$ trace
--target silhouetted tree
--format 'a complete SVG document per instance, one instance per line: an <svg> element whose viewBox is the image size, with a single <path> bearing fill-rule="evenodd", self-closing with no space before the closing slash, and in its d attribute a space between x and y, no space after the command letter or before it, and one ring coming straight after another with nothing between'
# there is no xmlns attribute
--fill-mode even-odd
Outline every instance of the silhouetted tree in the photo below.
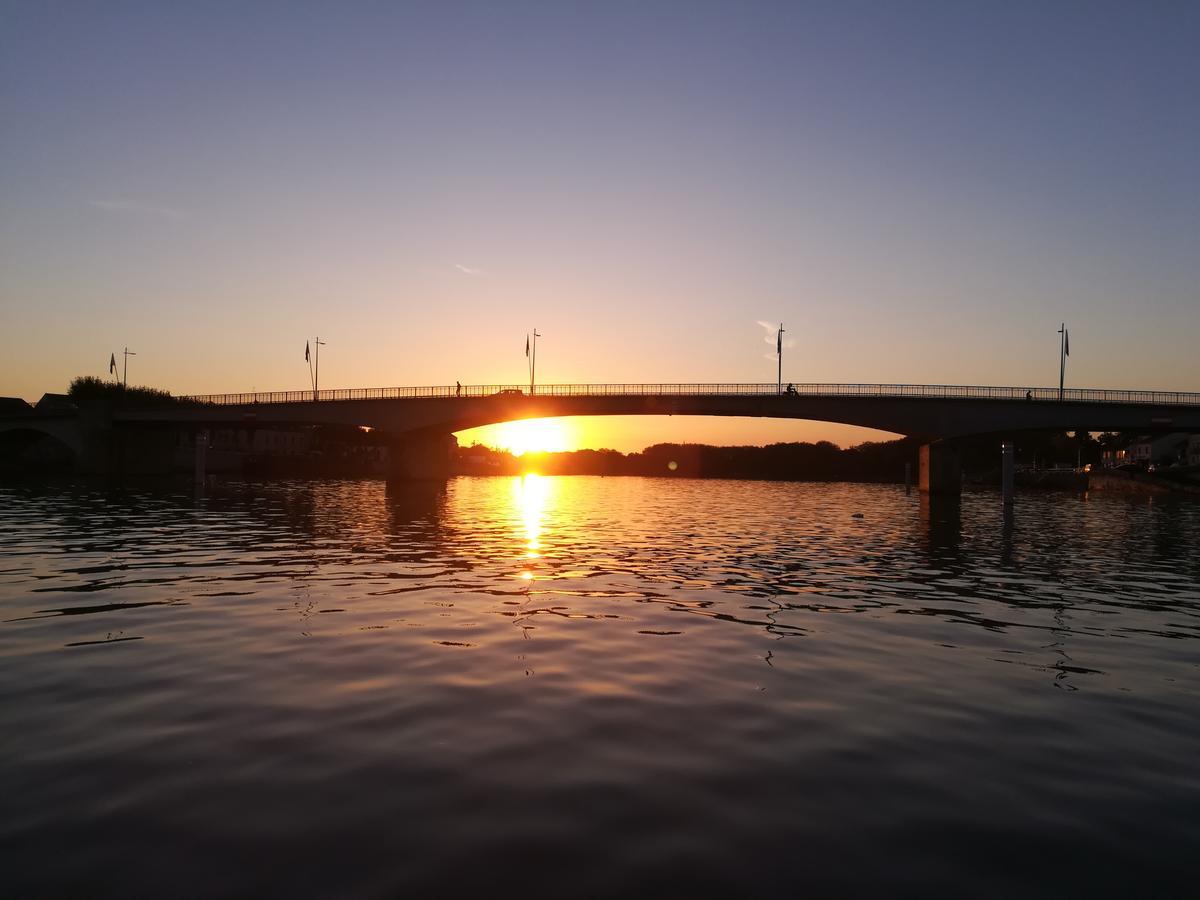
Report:
<svg viewBox="0 0 1200 900"><path fill-rule="evenodd" d="M145 407L157 407L174 405L183 402L166 391L140 386L124 388L122 385L93 376L81 376L73 379L68 390L68 395L75 404L81 407L105 404Z"/></svg>

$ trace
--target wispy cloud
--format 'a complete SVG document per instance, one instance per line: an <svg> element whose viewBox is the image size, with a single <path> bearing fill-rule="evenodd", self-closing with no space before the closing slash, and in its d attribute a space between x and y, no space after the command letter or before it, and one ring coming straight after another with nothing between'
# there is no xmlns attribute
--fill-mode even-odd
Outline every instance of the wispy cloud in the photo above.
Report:
<svg viewBox="0 0 1200 900"><path fill-rule="evenodd" d="M90 205L96 208L111 212L178 221L186 217L182 211L173 208L148 204L119 197L117 198L90 201Z"/></svg>
<svg viewBox="0 0 1200 900"><path fill-rule="evenodd" d="M473 268L460 264L455 264L454 268L465 274L474 276L485 274L483 269Z"/></svg>
<svg viewBox="0 0 1200 900"><path fill-rule="evenodd" d="M779 327L779 323L772 323L761 320L757 320L757 324L764 329L764 342L773 348L776 346L777 332ZM783 341L783 348L786 349L794 347L795 343L793 339L785 337ZM766 358L775 359L773 353ZM785 326L784 334L788 334L788 330Z"/></svg>

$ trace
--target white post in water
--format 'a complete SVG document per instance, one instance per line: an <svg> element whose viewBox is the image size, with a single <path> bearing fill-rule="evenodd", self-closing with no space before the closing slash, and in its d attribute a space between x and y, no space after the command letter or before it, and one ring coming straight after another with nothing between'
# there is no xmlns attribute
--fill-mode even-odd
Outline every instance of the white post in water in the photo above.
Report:
<svg viewBox="0 0 1200 900"><path fill-rule="evenodd" d="M1002 446L1002 470L1001 474L1002 500L1005 507L1011 507L1014 503L1014 445L1012 441L1003 441Z"/></svg>

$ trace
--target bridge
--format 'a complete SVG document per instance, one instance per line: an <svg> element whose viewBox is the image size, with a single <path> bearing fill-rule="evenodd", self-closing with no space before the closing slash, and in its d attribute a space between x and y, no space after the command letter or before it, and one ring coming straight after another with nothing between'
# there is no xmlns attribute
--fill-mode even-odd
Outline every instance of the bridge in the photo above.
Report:
<svg viewBox="0 0 1200 900"><path fill-rule="evenodd" d="M1022 432L1040 430L1200 432L1200 393L1032 387L878 384L795 384L781 392L776 384L711 383L707 384L590 384L502 385L399 387L182 396L172 405L150 408L112 408L102 425L116 429L166 425L196 429L215 427L291 427L320 424L368 426L392 435L401 474L436 473L449 434L474 427L519 419L567 416L670 415L792 418L862 426L921 439L920 483L923 490L958 492L962 474L954 439L994 434L1000 443ZM0 418L0 431L23 427L61 435L69 429L60 413L39 417L32 408L27 415L10 413ZM76 448L87 442L68 435L64 442Z"/></svg>

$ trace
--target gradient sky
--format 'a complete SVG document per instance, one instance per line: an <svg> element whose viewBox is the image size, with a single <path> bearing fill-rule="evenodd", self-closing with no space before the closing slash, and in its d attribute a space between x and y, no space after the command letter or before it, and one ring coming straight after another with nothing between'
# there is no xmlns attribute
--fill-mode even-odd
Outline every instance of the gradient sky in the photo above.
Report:
<svg viewBox="0 0 1200 900"><path fill-rule="evenodd" d="M1068 320L1072 341L1068 385L1200 391L1200 4L1140 2L750 3L68 3L0 0L0 394L35 398L81 374L105 375L110 351L134 348L129 380L184 393L305 387L304 340L322 336L322 387L525 381L524 334L538 326L540 382L774 381L776 365L759 320L783 321L794 344L785 353L784 380L1040 385L1057 383L1059 320ZM633 449L661 439L730 442L863 437L860 430L795 422L660 419L585 423L583 443Z"/></svg>

